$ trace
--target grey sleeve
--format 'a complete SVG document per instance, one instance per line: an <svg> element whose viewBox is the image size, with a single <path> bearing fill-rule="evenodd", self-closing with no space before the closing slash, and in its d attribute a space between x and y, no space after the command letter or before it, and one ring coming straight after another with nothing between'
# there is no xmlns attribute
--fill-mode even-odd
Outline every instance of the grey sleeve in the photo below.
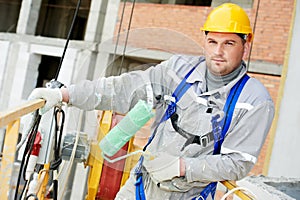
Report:
<svg viewBox="0 0 300 200"><path fill-rule="evenodd" d="M136 104L139 99L146 100L150 96L147 90L149 85L152 93L159 92L159 88L162 84L163 76L163 72L168 65L168 61L163 62L144 71L134 71L129 73L125 73L119 76L105 77L92 81L86 80L74 85L69 86L69 93L70 99L69 104L84 110L91 110L95 109L102 110L113 110L120 113L126 113ZM153 101L155 101L154 94L152 94Z"/></svg>
<svg viewBox="0 0 300 200"><path fill-rule="evenodd" d="M250 171L254 165L267 135L273 119L274 113L274 107L273 102L267 101L255 107L246 113L227 135L223 143L221 150L221 154L217 155L205 155L195 158L184 158L186 165L186 177L188 182L192 182L196 181L207 182L227 180L238 180L246 176Z"/></svg>

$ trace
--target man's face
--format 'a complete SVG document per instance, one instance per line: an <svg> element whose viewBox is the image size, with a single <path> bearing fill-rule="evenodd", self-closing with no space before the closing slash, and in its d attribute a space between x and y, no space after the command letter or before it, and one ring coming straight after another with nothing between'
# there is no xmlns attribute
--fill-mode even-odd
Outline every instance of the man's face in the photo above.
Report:
<svg viewBox="0 0 300 200"><path fill-rule="evenodd" d="M247 42L245 43L237 34L231 33L226 33L208 32L205 38L205 42L204 46L206 59L206 63L209 71L213 74L219 76L227 75L239 67L243 58L247 55L249 47L249 43Z"/></svg>

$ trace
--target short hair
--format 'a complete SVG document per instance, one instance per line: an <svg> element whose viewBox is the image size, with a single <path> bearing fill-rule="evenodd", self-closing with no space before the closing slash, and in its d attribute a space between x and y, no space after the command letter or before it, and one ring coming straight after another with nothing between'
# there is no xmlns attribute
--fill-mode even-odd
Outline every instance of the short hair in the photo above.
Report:
<svg viewBox="0 0 300 200"><path fill-rule="evenodd" d="M243 45L246 41L248 36L247 34L239 33L234 33L236 34L242 39ZM209 32L210 31L205 31L205 35L207 35Z"/></svg>

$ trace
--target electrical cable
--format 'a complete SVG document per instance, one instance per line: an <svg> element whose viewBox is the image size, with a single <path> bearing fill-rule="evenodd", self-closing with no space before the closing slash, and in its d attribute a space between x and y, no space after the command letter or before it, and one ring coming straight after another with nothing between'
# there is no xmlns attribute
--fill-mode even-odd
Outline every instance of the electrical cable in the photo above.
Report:
<svg viewBox="0 0 300 200"><path fill-rule="evenodd" d="M65 177L69 177L71 170L71 166L73 165L76 153L77 147L79 142L80 136L80 130L82 126L83 112L81 109L79 117L79 122L77 126L77 132L73 148L70 158L69 163L69 165L67 169L67 176ZM61 190L61 194L59 196L61 197L58 199L63 199L63 195L64 195L67 182L64 185L63 189ZM60 175L59 173L58 177Z"/></svg>
<svg viewBox="0 0 300 200"><path fill-rule="evenodd" d="M112 62L113 61L112 69L113 68L114 68L116 53L117 55L117 50L119 42L120 35L121 29L123 22L124 14L127 0L124 0L123 5L121 17L119 27L118 26L117 38L114 51Z"/></svg>
<svg viewBox="0 0 300 200"><path fill-rule="evenodd" d="M56 152L58 158L59 156L59 151L61 144L62 137L64 125L65 117L65 112L61 109L56 109L55 115L56 125L58 122L58 116L60 112L61 114L61 122L59 132L60 134L59 135L57 147ZM56 128L58 132L58 127L56 127Z"/></svg>
<svg viewBox="0 0 300 200"><path fill-rule="evenodd" d="M23 190L21 192L19 199L21 200L23 195L24 195L24 192L29 184L29 181L27 180L26 179L24 185L25 185Z"/></svg>
<svg viewBox="0 0 300 200"><path fill-rule="evenodd" d="M27 167L30 154L33 148L35 138L38 131L38 127L41 119L41 115L38 114L38 112L37 110L33 119L34 122L32 126L29 130L30 133L28 137L28 140L25 147L21 162L16 187L14 198L14 200L17 200L18 196L18 192L22 175L22 171L23 173L23 178L25 181L25 185L26 185L28 180L26 180L25 175L26 169ZM24 189L23 189L21 194L20 197L21 198L24 191Z"/></svg>
<svg viewBox="0 0 300 200"><path fill-rule="evenodd" d="M26 171L28 164L30 156L30 154L32 151L34 144L35 139L38 131L38 127L40 122L41 116L39 115L38 114L34 124L32 131L29 135L28 141L24 151L23 158L22 157L23 165L21 161L21 168L19 172L19 176L22 171L23 173L23 180L25 180L25 184L26 186L29 182L30 181L26 179ZM21 193L20 198L20 200L23 195L24 191L26 187L25 186ZM20 176L19 179L17 180L20 180ZM26 162L25 160L26 158ZM17 193L17 190L16 191Z"/></svg>
<svg viewBox="0 0 300 200"><path fill-rule="evenodd" d="M22 191L21 196L20 194L20 199L24 199L26 195L24 191L28 191L29 186L30 182L28 181L26 181L24 188Z"/></svg>
<svg viewBox="0 0 300 200"><path fill-rule="evenodd" d="M222 197L220 200L226 200L226 199L228 196L236 191L241 190L247 191L252 197L253 195L254 200L257 199L256 195L251 191L247 188L243 187L238 187L234 188L230 190L224 195Z"/></svg>
<svg viewBox="0 0 300 200"><path fill-rule="evenodd" d="M253 37L255 32L256 26L258 15L259 8L260 4L260 0L258 0L256 12L254 23L253 28L253 34L252 38ZM250 63L251 53L252 53L253 41L255 40L252 40L250 48L249 53L247 64L247 71L248 71Z"/></svg>
<svg viewBox="0 0 300 200"><path fill-rule="evenodd" d="M127 45L129 36L129 32L131 28L132 19L133 15L134 7L135 9L135 4L136 0L134 0L132 5L131 12L128 25L126 36L125 43L123 50L121 63L120 65L120 69L122 69L123 65L123 63L125 55Z"/></svg>
<svg viewBox="0 0 300 200"><path fill-rule="evenodd" d="M38 198L35 194L31 194L27 196L25 200L29 200L30 197L33 197L35 199L33 200L38 200Z"/></svg>
<svg viewBox="0 0 300 200"><path fill-rule="evenodd" d="M61 164L61 168L64 169L66 164L67 163L63 160ZM58 179L61 175L62 173L62 171L63 170L59 171L58 175ZM52 190L52 187L54 186L51 185L48 190L50 190L48 191Z"/></svg>
<svg viewBox="0 0 300 200"><path fill-rule="evenodd" d="M124 0L123 5L121 17L120 22L118 29L117 38L116 40L114 52L112 62L112 71L115 65L115 60L117 52L119 41L120 37L121 29L123 22L125 10L126 5L127 1L128 0ZM131 28L132 19L136 1L134 0L131 9L131 15L130 13L129 23L127 29L125 44L123 50L121 63L119 67L119 75L121 74L122 66L123 68L123 63L125 55L127 44L128 42L129 32Z"/></svg>
<svg viewBox="0 0 300 200"><path fill-rule="evenodd" d="M34 122L34 120L31 120L29 125L29 129L25 131L25 134L24 132L20 141L17 145L16 147L16 151L20 151L19 150L23 144L24 144L27 139L29 132L30 134L30 130L33 126ZM32 119L36 118L34 116L33 115Z"/></svg>
<svg viewBox="0 0 300 200"><path fill-rule="evenodd" d="M64 59L65 55L69 42L71 35L72 34L75 22L80 6L81 2L81 0L78 0L77 4L73 18L70 29L69 30L67 38L63 52L62 56L61 57L59 65L57 70L56 73L54 80L57 80L62 64L62 63Z"/></svg>
<svg viewBox="0 0 300 200"><path fill-rule="evenodd" d="M56 200L57 200L58 188L58 180L57 178L58 168L60 165L62 161L61 157L60 156L60 148L63 131L64 124L65 118L65 113L61 108L55 107L54 111L55 125L54 144L54 161L53 159L50 163L50 170L52 170L55 172L53 178L53 199ZM61 117L61 121L60 119L61 124L59 125L58 126L60 115ZM59 137L58 135L59 132Z"/></svg>

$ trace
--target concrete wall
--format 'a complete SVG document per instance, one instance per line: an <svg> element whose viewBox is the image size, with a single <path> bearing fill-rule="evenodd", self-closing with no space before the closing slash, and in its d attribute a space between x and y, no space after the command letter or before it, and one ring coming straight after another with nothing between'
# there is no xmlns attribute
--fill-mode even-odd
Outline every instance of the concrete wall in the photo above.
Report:
<svg viewBox="0 0 300 200"><path fill-rule="evenodd" d="M66 43L64 39L42 37L40 36L34 36L37 22L37 15L39 12L41 4L41 0L23 0L17 27L17 33L0 33L0 51L2 56L0 63L0 100L1 98L0 111L17 106L26 101L31 91L35 88L37 80L39 64L43 55L57 57L61 57ZM84 41L70 41L58 78L58 80L67 85L77 82L83 79L93 79L97 58L102 56L99 52L98 45L104 36L112 38L119 6L119 0L106 0L102 1L94 0L92 2L93 9L89 17L86 37ZM98 115L94 112L81 114L78 110L70 108L67 113L64 132L78 129L94 135L98 124L96 120ZM85 193L85 188L81 185L77 187L75 183L76 190L71 194L77 198L84 199ZM23 132L28 128L28 120L30 120L30 115L22 118L20 131ZM85 179L87 172L87 168L76 171L75 175L80 177L81 181ZM47 135L52 132L43 131L43 122L40 123L40 130L44 135L43 140L44 144L47 144ZM1 149L5 129L0 129L0 143L1 141L0 150ZM48 149L48 145L43 145L40 154L47 154ZM49 157L40 156L39 163L48 162ZM106 66L105 60L102 60L102 65L97 68L98 71L102 71L101 66ZM67 188L72 187L73 182L67 184ZM106 13L109 13L109 17L106 17ZM66 179L64 176L62 181Z"/></svg>
<svg viewBox="0 0 300 200"><path fill-rule="evenodd" d="M295 18L293 24L293 28L291 31L291 36L290 45L287 49L288 53L285 65L282 82L282 99L278 108L278 122L270 162L268 173L269 176L279 177L283 176L285 177L300 178L300 171L299 146L300 136L299 132L300 128L300 107L299 78L300 70L299 66L300 38L300 5L299 1L296 1L295 14Z"/></svg>

